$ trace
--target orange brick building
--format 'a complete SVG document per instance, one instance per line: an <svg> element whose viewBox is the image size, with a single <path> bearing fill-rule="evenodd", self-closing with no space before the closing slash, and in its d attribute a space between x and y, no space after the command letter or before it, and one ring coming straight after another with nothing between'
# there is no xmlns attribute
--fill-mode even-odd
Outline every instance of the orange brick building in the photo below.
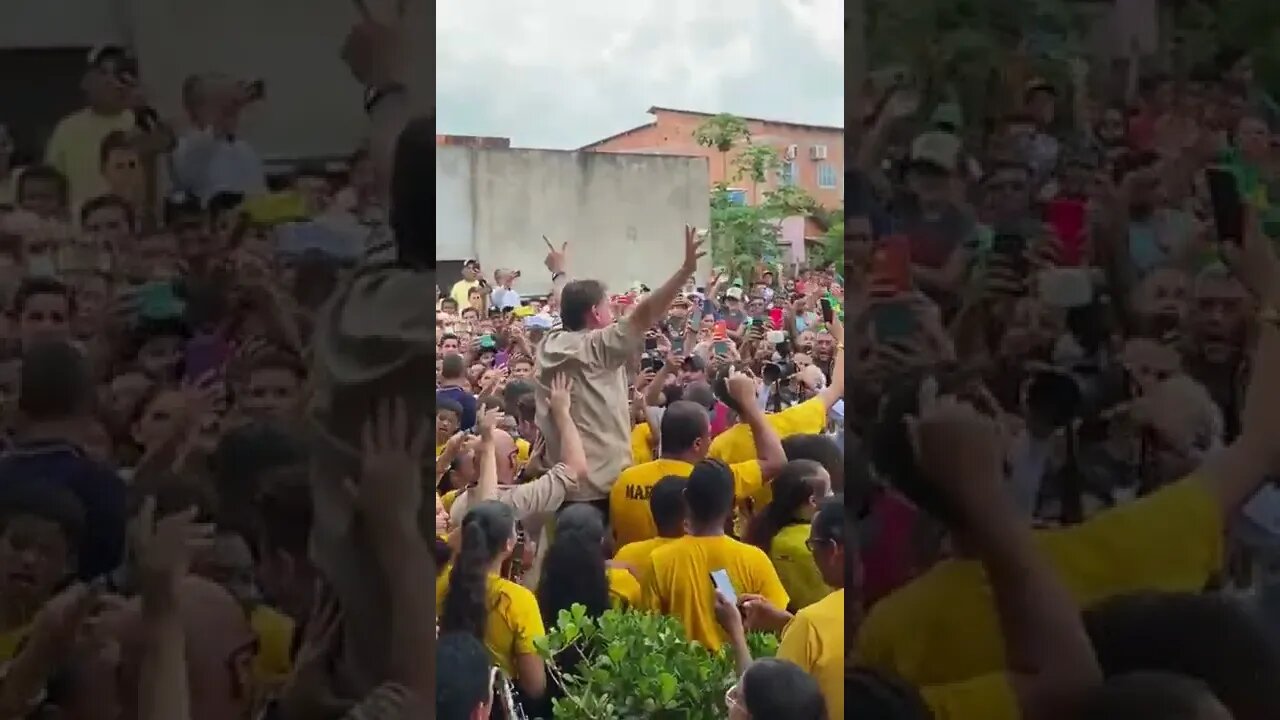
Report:
<svg viewBox="0 0 1280 720"><path fill-rule="evenodd" d="M580 151L676 155L708 158L711 183L725 181L731 187L742 191L747 201L754 204L765 190L775 188L784 178L803 188L822 206L831 209L842 206L844 189L844 128L743 117L750 129L752 144L774 146L785 165L778 177L753 189L749 181L735 181L731 150L727 168L729 177L724 177L726 164L717 149L698 146L693 137L694 130L713 114L652 106L647 112L655 117L653 121L586 145Z"/></svg>

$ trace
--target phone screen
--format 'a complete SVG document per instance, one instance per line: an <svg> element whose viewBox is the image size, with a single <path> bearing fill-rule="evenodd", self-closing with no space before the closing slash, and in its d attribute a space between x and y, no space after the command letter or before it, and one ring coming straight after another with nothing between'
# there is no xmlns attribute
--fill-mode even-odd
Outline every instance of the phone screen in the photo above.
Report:
<svg viewBox="0 0 1280 720"><path fill-rule="evenodd" d="M644 344L644 348L646 352L650 352L656 350L658 344L656 338L652 337L646 337Z"/></svg>
<svg viewBox="0 0 1280 720"><path fill-rule="evenodd" d="M1244 209L1235 175L1225 168L1209 168L1206 172L1206 182L1209 192L1217 235L1219 241L1240 243L1243 239L1245 229L1244 224Z"/></svg>
<svg viewBox="0 0 1280 720"><path fill-rule="evenodd" d="M832 323L834 318L832 305L829 299L824 297L820 300L823 322L828 325Z"/></svg>
<svg viewBox="0 0 1280 720"><path fill-rule="evenodd" d="M725 569L720 569L711 572L710 575L715 590L726 596L731 603L737 605L737 594Z"/></svg>
<svg viewBox="0 0 1280 720"><path fill-rule="evenodd" d="M717 341L713 343L713 353L716 355L728 355L728 343L724 341Z"/></svg>

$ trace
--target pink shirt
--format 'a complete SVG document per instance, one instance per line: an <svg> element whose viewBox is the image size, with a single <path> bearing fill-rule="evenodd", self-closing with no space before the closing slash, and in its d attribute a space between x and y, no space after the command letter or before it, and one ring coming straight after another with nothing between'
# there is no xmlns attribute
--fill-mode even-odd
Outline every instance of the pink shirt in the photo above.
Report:
<svg viewBox="0 0 1280 720"><path fill-rule="evenodd" d="M864 580L863 596L865 604L868 609L877 601L913 579L917 573L913 537L919 510L906 499L892 490L887 490L873 501L871 515L875 520L878 531L872 542L862 549L862 557Z"/></svg>

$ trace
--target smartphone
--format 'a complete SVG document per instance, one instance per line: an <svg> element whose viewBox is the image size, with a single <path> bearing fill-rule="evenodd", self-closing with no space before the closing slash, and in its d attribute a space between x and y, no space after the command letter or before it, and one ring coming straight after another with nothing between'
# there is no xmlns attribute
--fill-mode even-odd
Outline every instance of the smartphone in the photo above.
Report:
<svg viewBox="0 0 1280 720"><path fill-rule="evenodd" d="M887 343L909 337L917 331L918 322L914 310L911 305L905 302L890 302L873 305L871 309L871 318L876 338L880 343Z"/></svg>
<svg viewBox="0 0 1280 720"><path fill-rule="evenodd" d="M1028 270L1029 262L1027 255L1027 239L1021 235L1005 233L999 233L994 236L993 240L992 251L994 255L1004 258L1006 266L1013 270L1018 277L1024 276Z"/></svg>
<svg viewBox="0 0 1280 720"><path fill-rule="evenodd" d="M832 304L828 298L824 297L820 300L823 323L830 325L833 321L834 317Z"/></svg>
<svg viewBox="0 0 1280 720"><path fill-rule="evenodd" d="M904 234L885 237L875 250L872 261L872 271L873 285L879 294L891 296L909 293L912 289L911 272L911 257L909 240Z"/></svg>
<svg viewBox="0 0 1280 720"><path fill-rule="evenodd" d="M725 596L732 604L736 605L738 597L726 570L722 569L711 571L710 576L714 589Z"/></svg>
<svg viewBox="0 0 1280 720"><path fill-rule="evenodd" d="M729 347L727 341L715 341L712 346L714 354L718 356L727 356L729 352Z"/></svg>
<svg viewBox="0 0 1280 720"><path fill-rule="evenodd" d="M646 353L655 351L658 346L657 337L646 337L644 341L644 349Z"/></svg>
<svg viewBox="0 0 1280 720"><path fill-rule="evenodd" d="M1209 191L1214 221L1219 241L1241 243L1245 230L1244 208L1235 174L1225 168L1215 167L1205 170L1206 184Z"/></svg>
<svg viewBox="0 0 1280 720"><path fill-rule="evenodd" d="M783 308L773 308L769 310L769 315L771 326L771 328L777 330L782 328L783 320Z"/></svg>

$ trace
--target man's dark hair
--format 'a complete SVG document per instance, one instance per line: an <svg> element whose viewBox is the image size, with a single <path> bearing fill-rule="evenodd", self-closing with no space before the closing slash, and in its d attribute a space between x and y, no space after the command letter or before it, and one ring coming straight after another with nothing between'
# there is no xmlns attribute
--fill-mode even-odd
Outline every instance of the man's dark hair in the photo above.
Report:
<svg viewBox="0 0 1280 720"><path fill-rule="evenodd" d="M399 136L395 149L391 188L390 224L394 232L400 263L419 269L434 269L434 205L428 196L434 186L434 169L435 139L434 118L420 117L409 122Z"/></svg>
<svg viewBox="0 0 1280 720"><path fill-rule="evenodd" d="M592 310L604 299L606 292L604 285L599 281L588 279L571 281L562 288L560 302L560 312L563 329L571 331L578 331L586 328L589 316Z"/></svg>
<svg viewBox="0 0 1280 720"><path fill-rule="evenodd" d="M75 310L73 294L68 286L56 279L40 277L30 277L24 279L20 284L14 296L13 305L15 314L21 316L31 298L44 295L57 295L66 298L69 313L74 314Z"/></svg>
<svg viewBox="0 0 1280 720"><path fill-rule="evenodd" d="M438 413L442 411L455 413L460 419L464 412L460 403L449 398L445 397L437 397L435 410Z"/></svg>
<svg viewBox="0 0 1280 720"><path fill-rule="evenodd" d="M260 552L280 551L295 557L306 558L313 519L308 470L305 466L297 466L270 473L264 481L257 502L259 538Z"/></svg>
<svg viewBox="0 0 1280 720"><path fill-rule="evenodd" d="M448 353L443 356L440 374L442 379L453 380L465 377L466 365L465 361L461 355L456 353Z"/></svg>
<svg viewBox="0 0 1280 720"><path fill-rule="evenodd" d="M706 409L694 402L681 400L669 404L662 416L660 424L660 433L661 445L664 456L673 456L689 451L698 440L705 437L709 430L709 420Z"/></svg>
<svg viewBox="0 0 1280 720"><path fill-rule="evenodd" d="M58 170L48 165L35 165L27 168L19 175L17 183L16 196L19 202L24 198L27 190L28 184L32 182L45 181L52 182L56 185L61 204L65 206L68 196L68 182L65 176Z"/></svg>
<svg viewBox="0 0 1280 720"><path fill-rule="evenodd" d="M691 520L697 525L708 525L722 522L732 510L734 497L734 481L732 472L728 465L719 460L709 459L698 462L690 473L685 491L685 498Z"/></svg>
<svg viewBox="0 0 1280 720"><path fill-rule="evenodd" d="M906 424L906 417L918 414L920 377L912 375L897 378L889 384L882 396L881 404L876 420L867 435L867 445L872 465L881 477L936 520L947 523L954 517L947 499L919 471L913 445Z"/></svg>
<svg viewBox="0 0 1280 720"><path fill-rule="evenodd" d="M91 216L100 210L112 208L118 209L124 213L128 226L131 230L135 227L136 217L132 206L123 198L114 194L105 194L91 198L82 205L79 214L80 223L83 228Z"/></svg>
<svg viewBox="0 0 1280 720"><path fill-rule="evenodd" d="M697 381L689 383L683 387L683 392L680 396L681 399L696 403L708 411L713 410L717 400L710 384L706 382Z"/></svg>
<svg viewBox="0 0 1280 720"><path fill-rule="evenodd" d="M79 350L64 341L35 342L32 347L24 348L24 360L21 368L18 407L27 419L38 422L68 420L81 417L90 412L95 398L95 389L88 362Z"/></svg>
<svg viewBox="0 0 1280 720"><path fill-rule="evenodd" d="M1280 695L1274 691L1280 684L1280 655L1275 634L1234 597L1208 594L1149 592L1114 597L1091 607L1084 612L1085 625L1104 677L1109 678L1140 672L1176 673L1203 682L1238 720L1273 720L1280 717Z"/></svg>
<svg viewBox="0 0 1280 720"><path fill-rule="evenodd" d="M649 500L650 509L657 528L660 534L668 536L676 534L680 529L687 513L684 495L688 482L686 478L678 475L667 475L659 480L652 488Z"/></svg>
<svg viewBox="0 0 1280 720"><path fill-rule="evenodd" d="M507 415L520 420L519 408L521 399L527 396L532 398L536 391L534 384L524 380L511 380L502 391L504 411Z"/></svg>
<svg viewBox="0 0 1280 720"><path fill-rule="evenodd" d="M466 632L446 632L436 640L436 710L434 717L440 720L467 720L472 717L477 707L488 699L492 688L488 687L492 663L488 650L477 638Z"/></svg>
<svg viewBox="0 0 1280 720"><path fill-rule="evenodd" d="M303 466L308 462L309 454L305 439L275 423L267 421L256 421L229 431L222 437L209 460L209 466L213 474L216 491L222 506L230 512L242 513L246 504L255 503L262 486L262 480L269 473L286 468Z"/></svg>
<svg viewBox="0 0 1280 720"><path fill-rule="evenodd" d="M80 545L85 529L85 509L77 496L64 486L34 478L20 480L0 492L0 534L6 530L10 521L16 517L35 517L58 525L70 549L74 552Z"/></svg>
<svg viewBox="0 0 1280 720"><path fill-rule="evenodd" d="M437 345L443 345L444 341L451 340L460 341L460 338L456 334L452 333L443 333L439 338Z"/></svg>
<svg viewBox="0 0 1280 720"><path fill-rule="evenodd" d="M825 720L828 716L824 699L816 680L796 664L777 658L763 658L753 663L744 673L741 686L745 705L752 718L779 718L786 717L792 720Z"/></svg>
<svg viewBox="0 0 1280 720"><path fill-rule="evenodd" d="M831 478L831 490L836 493L845 492L844 453L832 437L820 434L798 434L788 436L782 440L782 446L787 460L810 460L821 464Z"/></svg>

